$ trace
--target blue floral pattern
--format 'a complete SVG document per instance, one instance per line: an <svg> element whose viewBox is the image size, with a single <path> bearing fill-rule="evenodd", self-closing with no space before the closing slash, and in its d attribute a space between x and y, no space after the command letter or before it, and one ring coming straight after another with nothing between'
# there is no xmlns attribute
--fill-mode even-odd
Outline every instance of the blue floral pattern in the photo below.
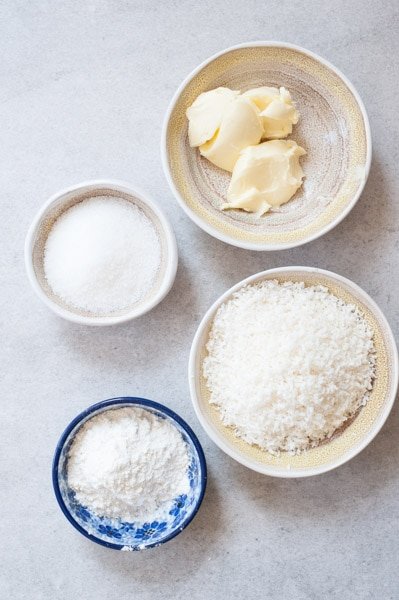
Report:
<svg viewBox="0 0 399 600"><path fill-rule="evenodd" d="M142 527L137 529L135 533L135 538L142 540L151 538L152 539L159 537L160 534L167 530L167 523L164 521L159 522L155 521L151 523L144 523Z"/></svg>
<svg viewBox="0 0 399 600"><path fill-rule="evenodd" d="M188 476L190 484L189 493L180 495L176 498L163 510L154 515L152 521L144 522L130 522L98 516L87 507L80 504L77 500L74 492L67 486L66 465L68 452L72 438L65 444L59 465L59 479L60 491L64 502L73 519L88 533L103 541L112 543L130 550L138 550L162 541L165 537L168 537L179 529L187 517L195 510L201 491L201 475L197 452L191 440L185 431L179 427L180 431L188 446L190 461L188 469Z"/></svg>

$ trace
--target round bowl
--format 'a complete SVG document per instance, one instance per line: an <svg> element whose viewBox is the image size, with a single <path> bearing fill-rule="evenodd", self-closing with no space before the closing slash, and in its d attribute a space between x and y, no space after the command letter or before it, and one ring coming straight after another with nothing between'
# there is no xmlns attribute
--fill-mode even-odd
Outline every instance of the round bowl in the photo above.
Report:
<svg viewBox="0 0 399 600"><path fill-rule="evenodd" d="M122 397L103 401L89 407L75 418L64 431L57 445L52 466L52 477L54 490L59 506L68 520L82 535L99 544L116 550L133 551L154 547L164 543L178 535L194 518L204 497L207 479L206 462L202 448L195 434L185 421L170 409L158 403L140 398ZM78 502L73 491L69 488L67 480L67 463L69 449L76 434L84 423L100 413L134 405L167 420L177 428L187 445L190 458L188 473L190 481L190 492L174 499L166 519L159 521L159 517L147 522L129 522L100 517Z"/></svg>
<svg viewBox="0 0 399 600"><path fill-rule="evenodd" d="M32 287L42 301L56 314L72 322L89 325L111 325L125 322L145 314L159 303L167 294L173 285L177 268L177 247L175 237L171 226L159 207L147 196L122 182L107 180L97 180L82 183L58 192L47 201L34 218L27 235L25 245L25 262L27 274ZM131 202L139 207L152 222L158 234L161 245L161 263L152 288L142 300L125 309L106 314L96 314L76 308L66 303L52 291L46 279L43 266L45 244L49 233L55 221L62 213L76 204L86 199L103 195L122 198Z"/></svg>
<svg viewBox="0 0 399 600"><path fill-rule="evenodd" d="M369 444L381 428L388 416L396 396L398 384L398 354L394 338L388 323L381 311L375 303L364 291L351 281L334 273L320 269L304 267L286 267L264 271L254 275L240 282L222 295L209 309L202 320L193 340L189 362L189 381L191 397L198 419L209 436L222 450L237 461L257 472L278 477L302 477L319 474L333 469L351 459ZM251 445L236 436L232 428L228 428L222 423L218 409L209 403L209 391L202 373L202 365L206 352L206 346L215 314L221 304L230 299L232 295L245 285L270 279L282 282L290 281L303 282L307 285L324 285L336 296L348 303L355 304L363 314L374 332L374 342L376 350L376 375L368 403L331 438L318 446L305 451L298 455L283 453L278 456L272 455L256 446Z"/></svg>
<svg viewBox="0 0 399 600"><path fill-rule="evenodd" d="M197 67L183 82L175 94L166 115L162 137L162 156L165 175L178 202L190 218L200 227L214 237L236 246L254 250L277 250L295 247L320 237L340 222L354 206L364 187L369 171L371 159L371 139L368 118L363 104L353 85L333 65L311 52L290 44L278 42L253 42L232 47L213 56ZM186 111L200 93L221 86L243 91L263 85L286 87L291 93L300 113L300 119L289 138L294 140L308 152L301 160L305 175L304 183L293 198L279 209L259 217L241 210L220 211L220 206L226 199L226 193L231 174L218 168L200 155L198 149L189 147Z"/></svg>

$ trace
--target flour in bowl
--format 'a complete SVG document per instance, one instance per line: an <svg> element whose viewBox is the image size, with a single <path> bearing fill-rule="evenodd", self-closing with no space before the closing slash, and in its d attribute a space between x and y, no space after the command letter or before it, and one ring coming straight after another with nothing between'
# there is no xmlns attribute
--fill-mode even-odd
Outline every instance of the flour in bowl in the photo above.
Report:
<svg viewBox="0 0 399 600"><path fill-rule="evenodd" d="M273 454L283 451L298 453L329 438L367 402L375 374L375 353L372 330L358 308L339 299L322 286L305 286L304 282L279 284L275 279L243 287L218 309L214 318L207 345L208 354L203 361L203 372L210 394L210 402L218 407L223 423L234 428L237 435L249 443L257 445Z"/></svg>
<svg viewBox="0 0 399 600"><path fill-rule="evenodd" d="M82 504L100 516L131 521L144 521L167 510L175 498L182 494L187 494L190 488L188 476L189 457L186 443L177 428L167 419L163 419L144 409L136 407L126 407L105 411L87 421L77 433L69 451L67 467L67 478L69 487L75 491L77 500Z"/></svg>

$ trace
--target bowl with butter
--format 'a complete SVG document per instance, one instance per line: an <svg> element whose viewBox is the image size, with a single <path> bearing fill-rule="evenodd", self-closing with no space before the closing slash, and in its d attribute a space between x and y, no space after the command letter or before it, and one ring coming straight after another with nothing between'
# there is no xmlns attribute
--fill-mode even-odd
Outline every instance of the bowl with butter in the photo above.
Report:
<svg viewBox="0 0 399 600"><path fill-rule="evenodd" d="M211 57L191 73L179 87L166 114L162 137L162 155L165 174L178 203L195 223L214 237L236 246L254 250L279 250L301 245L319 237L337 225L351 210L360 196L368 175L371 159L371 139L368 119L363 103L351 83L334 66L311 52L289 44L274 42L254 42L233 47Z"/></svg>

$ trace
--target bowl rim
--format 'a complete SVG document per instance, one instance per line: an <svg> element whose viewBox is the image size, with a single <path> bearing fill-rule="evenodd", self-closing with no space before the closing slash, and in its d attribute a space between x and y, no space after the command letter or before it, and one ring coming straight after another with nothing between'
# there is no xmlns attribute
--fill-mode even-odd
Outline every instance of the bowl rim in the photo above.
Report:
<svg viewBox="0 0 399 600"><path fill-rule="evenodd" d="M164 174L171 190L179 205L193 222L210 235L221 241L234 246L246 249L260 251L276 251L298 247L319 238L337 226L351 211L361 196L368 178L372 156L372 140L368 115L364 104L354 85L340 70L331 63L317 54L298 45L280 41L255 41L241 43L227 48L214 54L202 62L186 76L175 92L168 107L163 121L161 137L161 157ZM301 240L287 243L258 243L236 239L220 231L199 216L187 204L175 185L172 176L168 160L167 133L170 117L183 90L203 68L216 59L235 50L255 47L279 47L294 50L312 58L335 73L344 83L353 95L360 109L365 127L367 154L366 158L364 178L356 193L344 209L329 223L314 233Z"/></svg>
<svg viewBox="0 0 399 600"><path fill-rule="evenodd" d="M295 266L285 266L287 267L274 268L259 272L242 280L223 293L211 306L206 312L199 324L191 346L188 367L188 374L190 395L197 417L205 431L215 444L228 455L235 460L254 471L271 476L285 478L299 478L317 475L330 471L349 461L362 451L377 435L386 421L390 413L398 391L399 369L398 351L394 336L387 319L373 299L359 286L350 280L331 271L313 267ZM298 471L272 467L255 463L235 449L230 447L223 438L209 423L202 411L197 393L196 384L197 373L196 364L201 338L205 329L209 324L219 306L233 293L244 286L260 279L267 275L280 275L288 272L305 273L312 273L322 275L346 286L367 300L377 318L383 325L386 331L393 358L392 371L393 388L374 426L361 440L338 459L330 464L317 467L309 467Z"/></svg>
<svg viewBox="0 0 399 600"><path fill-rule="evenodd" d="M69 321L80 324L96 326L104 326L124 323L141 316L148 312L162 301L169 292L174 282L177 270L178 260L178 252L175 234L169 221L160 207L153 201L151 197L140 189L124 181L109 179L98 179L94 180L88 180L62 189L54 194L43 204L34 217L28 230L25 241L24 254L26 272L31 286L37 295L44 303L49 308L57 315ZM98 317L78 315L52 301L38 282L33 265L33 248L38 227L52 205L68 194L78 193L84 190L90 190L110 189L116 192L123 192L137 198L157 216L166 239L168 254L164 277L157 293L149 298L147 302L141 305L140 310L133 309L123 315Z"/></svg>
<svg viewBox="0 0 399 600"><path fill-rule="evenodd" d="M52 464L52 483L56 499L61 510L70 523L85 537L98 544L112 549L121 550L126 547L126 544L119 544L105 541L86 531L72 516L62 497L59 484L58 471L60 457L66 441L71 432L84 418L100 409L104 412L114 406L129 404L140 407L153 409L167 416L184 430L192 442L197 453L201 472L200 481L200 494L192 511L177 529L165 537L143 547L130 547L135 551L156 547L174 538L189 525L196 515L202 503L205 494L207 482L207 470L206 461L203 449L196 435L186 421L171 409L157 402L145 398L128 396L126 397L117 397L98 402L90 406L80 413L70 422L61 435L56 447Z"/></svg>

